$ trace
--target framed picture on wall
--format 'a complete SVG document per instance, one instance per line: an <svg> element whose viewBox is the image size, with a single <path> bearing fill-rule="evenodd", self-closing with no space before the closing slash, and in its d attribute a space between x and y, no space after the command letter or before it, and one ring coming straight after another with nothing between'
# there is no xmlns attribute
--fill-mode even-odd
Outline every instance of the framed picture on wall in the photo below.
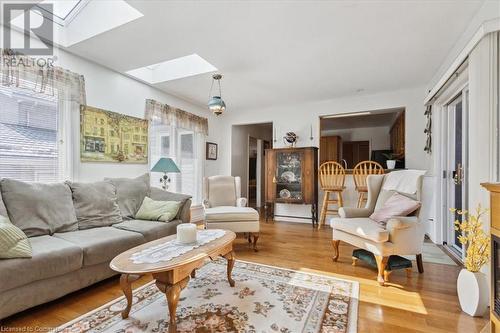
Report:
<svg viewBox="0 0 500 333"><path fill-rule="evenodd" d="M206 144L206 159L209 160L217 160L218 154L218 146L216 143L208 142Z"/></svg>

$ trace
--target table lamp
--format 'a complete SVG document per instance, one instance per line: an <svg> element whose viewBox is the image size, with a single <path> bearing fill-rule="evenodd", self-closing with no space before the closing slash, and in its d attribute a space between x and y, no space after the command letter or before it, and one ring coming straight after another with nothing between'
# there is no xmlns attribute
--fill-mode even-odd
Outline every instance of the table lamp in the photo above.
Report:
<svg viewBox="0 0 500 333"><path fill-rule="evenodd" d="M180 173L179 169L175 163L171 158L165 158L161 157L151 170L153 172L163 172L164 174L160 181L162 185L163 190L167 190L168 188L168 183L170 182L170 178L168 177L167 173Z"/></svg>

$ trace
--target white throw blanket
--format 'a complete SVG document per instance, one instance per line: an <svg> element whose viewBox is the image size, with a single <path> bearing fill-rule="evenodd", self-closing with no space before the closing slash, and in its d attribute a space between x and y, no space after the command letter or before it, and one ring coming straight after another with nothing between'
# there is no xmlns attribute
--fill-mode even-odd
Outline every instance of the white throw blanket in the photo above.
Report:
<svg viewBox="0 0 500 333"><path fill-rule="evenodd" d="M415 194L417 191L417 181L419 177L425 175L426 170L402 170L400 171L394 171L389 173L385 176L385 180L382 189L385 190L391 190L396 191L402 193L411 194Z"/></svg>

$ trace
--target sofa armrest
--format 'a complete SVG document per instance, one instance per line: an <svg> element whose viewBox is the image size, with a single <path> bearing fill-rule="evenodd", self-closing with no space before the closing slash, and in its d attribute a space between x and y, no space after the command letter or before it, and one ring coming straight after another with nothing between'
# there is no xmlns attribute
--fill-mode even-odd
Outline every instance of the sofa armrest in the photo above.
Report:
<svg viewBox="0 0 500 333"><path fill-rule="evenodd" d="M151 187L150 195L151 199L161 201L176 201L181 202L181 206L176 217L177 219L181 219L184 224L190 222L191 216L190 210L191 206L191 196L189 195L171 192L160 189L155 187Z"/></svg>
<svg viewBox="0 0 500 333"><path fill-rule="evenodd" d="M236 206L239 207L246 207L248 202L247 198L245 198L241 197L236 200Z"/></svg>
<svg viewBox="0 0 500 333"><path fill-rule="evenodd" d="M343 218L355 218L368 217L372 214L372 210L368 208L364 208L344 207L340 207L338 211L339 216Z"/></svg>

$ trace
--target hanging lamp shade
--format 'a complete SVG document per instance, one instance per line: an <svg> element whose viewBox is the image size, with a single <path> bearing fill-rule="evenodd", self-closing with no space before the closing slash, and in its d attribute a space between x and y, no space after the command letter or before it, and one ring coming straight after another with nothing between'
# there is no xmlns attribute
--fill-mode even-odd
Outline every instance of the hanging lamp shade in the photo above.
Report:
<svg viewBox="0 0 500 333"><path fill-rule="evenodd" d="M226 105L221 96L222 96L220 80L222 79L222 75L220 74L214 74L212 78L213 78L211 87L210 89L209 100L207 104L210 111L211 111L216 115L218 116L225 112L225 108L226 110ZM216 95L212 96L212 91L214 83L214 81L217 81L219 88L219 95Z"/></svg>
<svg viewBox="0 0 500 333"><path fill-rule="evenodd" d="M209 109L216 115L220 115L221 114L225 111L226 107L225 103L220 96L214 96L209 100L208 105Z"/></svg>

